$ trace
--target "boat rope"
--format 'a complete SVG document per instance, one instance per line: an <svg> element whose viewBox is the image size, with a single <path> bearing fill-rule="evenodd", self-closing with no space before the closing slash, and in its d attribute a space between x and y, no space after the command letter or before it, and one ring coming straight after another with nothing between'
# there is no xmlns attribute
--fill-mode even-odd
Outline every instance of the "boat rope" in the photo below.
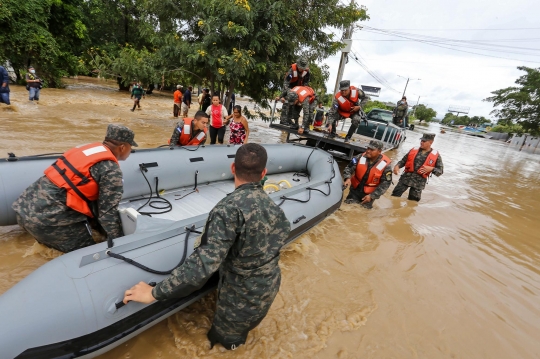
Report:
<svg viewBox="0 0 540 359"><path fill-rule="evenodd" d="M184 250L182 256L179 263L174 267L170 270L164 271L155 270L145 266L131 259L118 254L111 252L109 248L105 253L109 256L123 261L136 267L148 272L161 275L169 275L172 271L178 267L183 264L187 256L188 243L189 235L192 233L202 234L203 233L195 230L195 224L190 227L185 227L186 233L184 244ZM124 306L126 304L121 301L115 304L116 308L118 309ZM155 283L151 282L150 285L155 287Z"/></svg>
<svg viewBox="0 0 540 359"><path fill-rule="evenodd" d="M144 204L136 210L142 215L150 216L150 218L152 214L163 214L171 211L173 207L171 203L166 199L160 196L158 186L159 182L159 178L155 176L155 189L156 195L154 198L153 194L152 187L145 174L148 170L144 164L139 165L141 172L147 183L149 187L150 191L150 196ZM152 208L156 209L161 211L153 212L141 212L140 210L147 205ZM146 198L136 199L139 200Z"/></svg>
<svg viewBox="0 0 540 359"><path fill-rule="evenodd" d="M308 190L309 195L307 200L302 200L294 198L283 196L279 197L282 201L277 205L280 206L287 200L303 203L308 203L311 199L311 191L315 191L319 192L325 196L329 196L331 193L331 185L336 175L334 167L334 159L331 155L328 161L331 165L332 173L332 175L329 180L324 182L324 183L328 185L328 193L326 193L319 189L308 187L305 189ZM306 172L307 170L307 163L306 164ZM309 162L309 158L308 156L308 160L307 162Z"/></svg>

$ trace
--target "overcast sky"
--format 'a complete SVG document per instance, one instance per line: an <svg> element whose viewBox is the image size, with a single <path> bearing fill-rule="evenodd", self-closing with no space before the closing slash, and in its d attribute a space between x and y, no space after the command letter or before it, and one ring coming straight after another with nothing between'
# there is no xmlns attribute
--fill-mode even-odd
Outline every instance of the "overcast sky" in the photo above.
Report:
<svg viewBox="0 0 540 359"><path fill-rule="evenodd" d="M436 109L438 118L442 118L451 105L470 107L470 116L478 115L492 118L489 114L493 108L491 103L481 101L492 91L513 85L515 80L524 72L517 70L516 66L540 67L540 12L534 0L498 1L472 0L440 1L415 0L411 1L365 0L361 3L367 7L370 20L358 23L372 28L399 31L404 37L431 36L441 38L483 42L495 46L495 51L487 51L476 48L457 48L461 50L498 57L508 58L512 60L489 57L446 49L403 38L375 33L369 28L356 29L353 35L353 51L368 69L387 82L396 92L380 84L352 59L347 63L343 79L350 79L353 86L368 85L382 87L380 100L396 102L403 92L407 80L398 76L411 77L406 93L410 105L415 105L420 95L420 102ZM327 84L329 92L333 92L339 65L339 54L324 61L330 68L330 78ZM478 47L478 44L460 43L464 46ZM491 29L487 30L464 30L460 29ZM449 47L450 43L437 43ZM500 42L506 39L511 41Z"/></svg>

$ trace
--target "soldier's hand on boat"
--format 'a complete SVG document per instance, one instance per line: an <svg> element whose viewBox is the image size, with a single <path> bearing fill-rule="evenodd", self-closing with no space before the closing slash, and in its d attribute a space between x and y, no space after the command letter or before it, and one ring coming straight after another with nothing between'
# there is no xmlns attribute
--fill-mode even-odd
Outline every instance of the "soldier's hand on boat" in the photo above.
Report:
<svg viewBox="0 0 540 359"><path fill-rule="evenodd" d="M393 172L396 176L397 175L399 174L399 169L400 169L398 165L396 165L395 167L394 165Z"/></svg>
<svg viewBox="0 0 540 359"><path fill-rule="evenodd" d="M421 174L428 174L432 172L434 168L435 167L429 166L423 166L417 171Z"/></svg>
<svg viewBox="0 0 540 359"><path fill-rule="evenodd" d="M130 301L134 301L143 303L148 304L154 302L156 299L153 297L152 292L153 287L146 283L141 281L130 289L126 291L123 301L126 305Z"/></svg>
<svg viewBox="0 0 540 359"><path fill-rule="evenodd" d="M370 195L367 195L363 197L362 200L361 204L363 204L368 203L372 201L372 199Z"/></svg>
<svg viewBox="0 0 540 359"><path fill-rule="evenodd" d="M343 187L347 187L351 185L351 179L349 178L345 180L343 184L345 186Z"/></svg>
<svg viewBox="0 0 540 359"><path fill-rule="evenodd" d="M362 106L353 106L350 111L351 113L360 111L361 107Z"/></svg>

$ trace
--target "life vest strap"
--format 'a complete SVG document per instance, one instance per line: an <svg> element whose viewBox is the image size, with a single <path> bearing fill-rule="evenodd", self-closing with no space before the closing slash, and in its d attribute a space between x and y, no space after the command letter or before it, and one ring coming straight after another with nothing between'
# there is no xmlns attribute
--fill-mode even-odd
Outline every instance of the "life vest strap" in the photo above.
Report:
<svg viewBox="0 0 540 359"><path fill-rule="evenodd" d="M52 167L61 175L64 180L77 195L88 204L90 211L94 217L94 218L98 218L95 214L92 209L91 202L77 187L65 174L65 169L60 169L60 166L59 168L56 162L52 164ZM65 161L65 163L70 163L66 161Z"/></svg>
<svg viewBox="0 0 540 359"><path fill-rule="evenodd" d="M85 184L89 182L89 179L84 175L77 170L64 156L59 157L59 159L63 161L66 166L77 176L82 179L81 180L77 186L83 184ZM61 173L60 173L61 175L63 174ZM65 174L65 169L64 172Z"/></svg>

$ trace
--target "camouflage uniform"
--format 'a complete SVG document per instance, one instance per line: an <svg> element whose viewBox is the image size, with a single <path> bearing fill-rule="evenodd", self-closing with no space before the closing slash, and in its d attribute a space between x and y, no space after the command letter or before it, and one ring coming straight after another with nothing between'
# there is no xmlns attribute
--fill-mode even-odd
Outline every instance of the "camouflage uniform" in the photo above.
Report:
<svg viewBox="0 0 540 359"><path fill-rule="evenodd" d="M180 120L173 131L172 135L169 142L169 146L178 146L178 142L182 132L185 124L184 120ZM191 135L190 139L192 139L196 137L203 130L194 130L193 127L193 123L192 121L191 131ZM201 142L203 145L206 139L203 139Z"/></svg>
<svg viewBox="0 0 540 359"><path fill-rule="evenodd" d="M366 116L362 109L362 105L367 104L367 98L364 93L361 89L357 89L359 92L359 96L358 100L352 105L361 107L359 111L354 113L349 117L351 120L351 126L346 137L350 139L355 132L359 125L361 120L367 122ZM332 134L335 135L336 133L336 128L339 120L346 120L338 113L339 104L338 100L334 97L331 107L328 113L328 121L332 126ZM350 80L344 80L340 82L340 90L350 88Z"/></svg>
<svg viewBox="0 0 540 359"><path fill-rule="evenodd" d="M289 109L287 121L290 123L293 122L297 126L299 125L299 121L300 111L304 110L303 113L302 126L304 130L309 130L309 126L313 123L313 114L318 102L316 97L312 103L309 103L309 98L307 98L301 103L294 105L294 101L298 100L298 96L294 91L290 91L287 95L287 99L289 104Z"/></svg>
<svg viewBox="0 0 540 359"><path fill-rule="evenodd" d="M152 292L153 296L159 300L175 297L184 297L202 287L215 271L219 270L220 280L216 312L208 337L212 346L218 342L228 349L233 349L244 343L250 330L257 326L266 315L279 289L281 276L278 264L281 248L287 241L290 231L290 223L283 212L266 194L259 183L249 183L240 186L232 193L218 203L210 213L201 240L201 245L182 265L175 269L169 277L156 285Z"/></svg>
<svg viewBox="0 0 540 359"><path fill-rule="evenodd" d="M425 187L428 178L424 178L419 174L417 172L424 163L431 150L425 152L420 149L414 160L414 172L406 172L402 174L391 195L399 197L410 187L408 198L409 200L420 201L422 191ZM437 177L443 174L443 162L440 154L439 154L432 173ZM409 152L396 164L401 168L405 166Z"/></svg>
<svg viewBox="0 0 540 359"><path fill-rule="evenodd" d="M406 119L408 114L408 106L407 101L402 99L396 103L396 106L393 111L393 123L399 126L401 126L405 128L407 127ZM397 111L398 111L398 107L402 104L403 101L406 106L406 107L402 116L398 116Z"/></svg>
<svg viewBox="0 0 540 359"><path fill-rule="evenodd" d="M286 74L284 79L283 88L280 98L287 99L287 95L289 90L297 86L308 86L310 81L310 74L309 69L306 75L300 80L300 73L297 81L291 82L292 77L293 79L293 70L291 66ZM288 114L291 109L287 101L283 103L280 118L280 124L288 124L289 118ZM301 57L297 60L296 64L307 70L308 64L307 58Z"/></svg>
<svg viewBox="0 0 540 359"><path fill-rule="evenodd" d="M113 239L123 235L121 223L118 212L118 205L122 197L123 191L122 172L117 162L106 160L97 163L90 167L90 173L98 185L99 191L98 201L92 202L93 212L97 214L97 218L90 218L66 205L66 190L57 186L44 176L29 186L13 204L12 207L16 213L19 225L33 236L38 242L63 252L68 252L91 245L96 243L92 237L92 228ZM109 125L106 138L130 143L137 146L133 139L134 135L132 131L123 126ZM131 137L125 134L126 130L131 133Z"/></svg>
<svg viewBox="0 0 540 359"><path fill-rule="evenodd" d="M348 195L344 203L350 204L357 203L367 209L371 209L375 200L381 197L388 189L392 181L392 167L390 163L384 168L380 182L375 191L370 194L372 201L362 204L361 205L362 200L367 194L363 191L365 182L368 178L370 172L374 165L380 161L382 154L374 161L367 160L368 169L356 189L351 187ZM355 174L357 165L362 154L355 156L345 169L343 173L343 179L345 180L350 178ZM372 140L368 146L372 148L378 148L382 149L383 145L381 141L376 140Z"/></svg>

